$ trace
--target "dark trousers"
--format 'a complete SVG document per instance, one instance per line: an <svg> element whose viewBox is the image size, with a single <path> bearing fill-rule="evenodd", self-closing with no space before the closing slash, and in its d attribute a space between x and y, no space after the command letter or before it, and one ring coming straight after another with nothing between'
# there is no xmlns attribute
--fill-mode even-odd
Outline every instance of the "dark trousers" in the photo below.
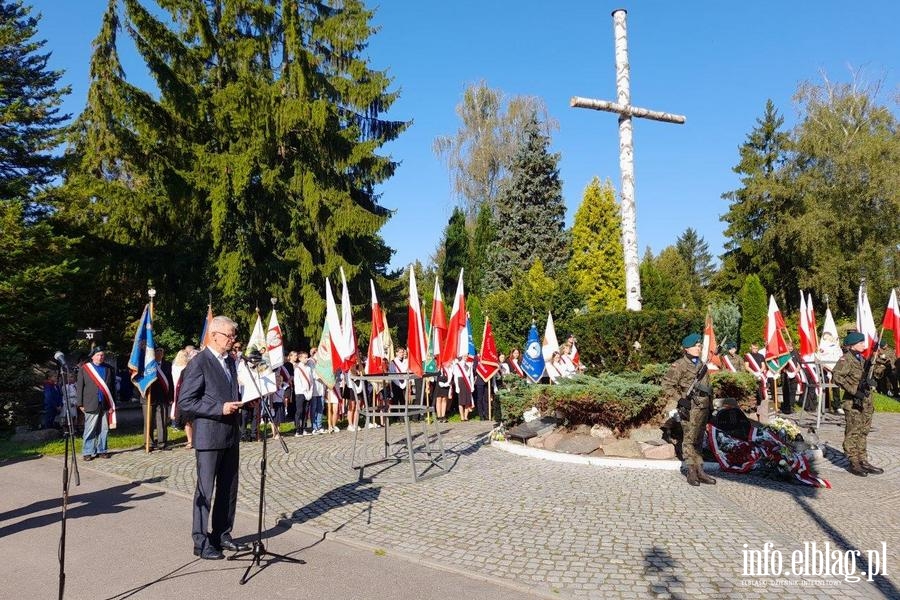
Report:
<svg viewBox="0 0 900 600"><path fill-rule="evenodd" d="M782 373L781 382L783 394L783 402L780 408L781 412L785 414L791 414L793 411L795 399L797 384L796 378L789 378L786 373Z"/></svg>
<svg viewBox="0 0 900 600"><path fill-rule="evenodd" d="M197 485L194 498L192 533L194 548L202 550L207 543L219 548L222 536L231 533L234 523L238 491L239 457L239 446L235 445L228 448L219 450L196 450ZM212 516L208 535L206 526L210 521L210 511Z"/></svg>
<svg viewBox="0 0 900 600"><path fill-rule="evenodd" d="M309 398L303 394L299 394L295 396L295 405L294 422L296 431L302 433L306 428L309 405Z"/></svg>
<svg viewBox="0 0 900 600"><path fill-rule="evenodd" d="M488 420L488 390L487 385L480 385L477 381L474 387L474 398L476 410L478 415L481 420Z"/></svg>

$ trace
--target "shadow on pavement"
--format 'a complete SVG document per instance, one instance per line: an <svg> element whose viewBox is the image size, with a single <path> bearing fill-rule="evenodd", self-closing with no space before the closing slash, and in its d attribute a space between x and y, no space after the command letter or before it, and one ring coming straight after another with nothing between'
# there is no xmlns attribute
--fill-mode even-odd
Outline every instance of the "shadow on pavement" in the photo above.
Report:
<svg viewBox="0 0 900 600"><path fill-rule="evenodd" d="M683 596L672 590L672 587L682 587L683 583L676 573L678 564L665 548L654 545L643 557L644 567L643 572L649 581L650 592L655 596L665 594L672 600L682 600Z"/></svg>
<svg viewBox="0 0 900 600"><path fill-rule="evenodd" d="M85 494L70 493L75 486L70 487L70 492L66 519L74 519L106 514L114 514L135 508L124 504L135 501L149 500L164 495L163 491L154 491L140 495L131 492L143 484L157 483L164 478L156 478L132 482ZM60 513L62 502L62 488L60 488L60 497L43 500L0 514L0 521L2 521L34 515L21 521L0 528L0 538L30 529L43 527L60 521Z"/></svg>

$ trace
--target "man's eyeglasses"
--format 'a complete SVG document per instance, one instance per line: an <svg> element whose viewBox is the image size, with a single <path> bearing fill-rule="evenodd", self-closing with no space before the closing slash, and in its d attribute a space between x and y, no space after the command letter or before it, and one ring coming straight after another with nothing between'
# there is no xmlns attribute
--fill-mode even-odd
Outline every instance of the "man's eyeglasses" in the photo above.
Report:
<svg viewBox="0 0 900 600"><path fill-rule="evenodd" d="M226 334L222 332L214 331L213 330L212 334L217 334L222 335L229 339L233 340L236 339L237 335L235 334Z"/></svg>

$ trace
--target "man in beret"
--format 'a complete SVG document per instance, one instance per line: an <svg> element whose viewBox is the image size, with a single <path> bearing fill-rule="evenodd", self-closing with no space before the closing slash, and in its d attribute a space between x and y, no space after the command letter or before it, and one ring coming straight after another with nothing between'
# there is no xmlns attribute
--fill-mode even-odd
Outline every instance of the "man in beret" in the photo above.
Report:
<svg viewBox="0 0 900 600"><path fill-rule="evenodd" d="M851 331L844 339L845 352L834 366L833 379L843 392L843 409L845 417L845 431L843 449L850 463L849 472L857 476L864 477L870 474L881 474L884 470L870 464L867 460L867 436L870 430L874 408L871 385L867 379L868 375L865 371L865 360L862 354L866 346L866 339L862 333Z"/></svg>
<svg viewBox="0 0 900 600"><path fill-rule="evenodd" d="M687 482L692 486L698 486L702 483L714 485L717 481L703 471L703 461L701 451L703 437L710 414L712 392L708 375L704 366L700 359L701 347L701 335L694 333L687 336L682 340L683 356L672 364L662 381L663 394L668 405L674 402L686 410L689 416L685 423L682 417L684 430L683 451L684 461L687 468ZM693 383L693 388L688 396Z"/></svg>

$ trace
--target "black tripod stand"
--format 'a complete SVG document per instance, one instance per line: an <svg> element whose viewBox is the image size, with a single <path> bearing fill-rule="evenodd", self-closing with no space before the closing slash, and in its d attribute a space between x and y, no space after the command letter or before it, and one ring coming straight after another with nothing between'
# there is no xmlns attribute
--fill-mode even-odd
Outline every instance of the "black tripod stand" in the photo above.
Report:
<svg viewBox="0 0 900 600"><path fill-rule="evenodd" d="M57 382L63 381L61 386L66 420L63 434L65 441L65 450L63 466L63 484L61 518L61 531L58 554L59 562L58 599L63 600L65 585L65 552L67 511L70 477L69 464L70 452L72 463L72 473L75 479L76 486L80 486L80 477L77 466L76 457L76 445L74 440L75 432L72 414L72 407L68 392L68 378L63 379L64 375L68 375L64 355L58 351L54 357L58 364L58 371Z"/></svg>
<svg viewBox="0 0 900 600"><path fill-rule="evenodd" d="M267 556L270 563L277 560L290 563L301 564L307 563L303 560L267 551L262 537L267 461L267 448L268 428L264 425L270 422L274 424L274 420L269 400L262 394L258 383L259 375L257 368L261 361L261 357L257 354L252 354L244 360L251 374L250 378L259 396L260 407L264 429L262 437L262 454L260 464L260 484L258 518L258 526L256 538L253 542L250 550L240 552L228 557L228 560L238 560L248 557L252 558L239 583L243 585L248 581L251 568L256 564L261 569L265 568L261 563L262 557ZM286 455L289 451L283 438L278 438Z"/></svg>

